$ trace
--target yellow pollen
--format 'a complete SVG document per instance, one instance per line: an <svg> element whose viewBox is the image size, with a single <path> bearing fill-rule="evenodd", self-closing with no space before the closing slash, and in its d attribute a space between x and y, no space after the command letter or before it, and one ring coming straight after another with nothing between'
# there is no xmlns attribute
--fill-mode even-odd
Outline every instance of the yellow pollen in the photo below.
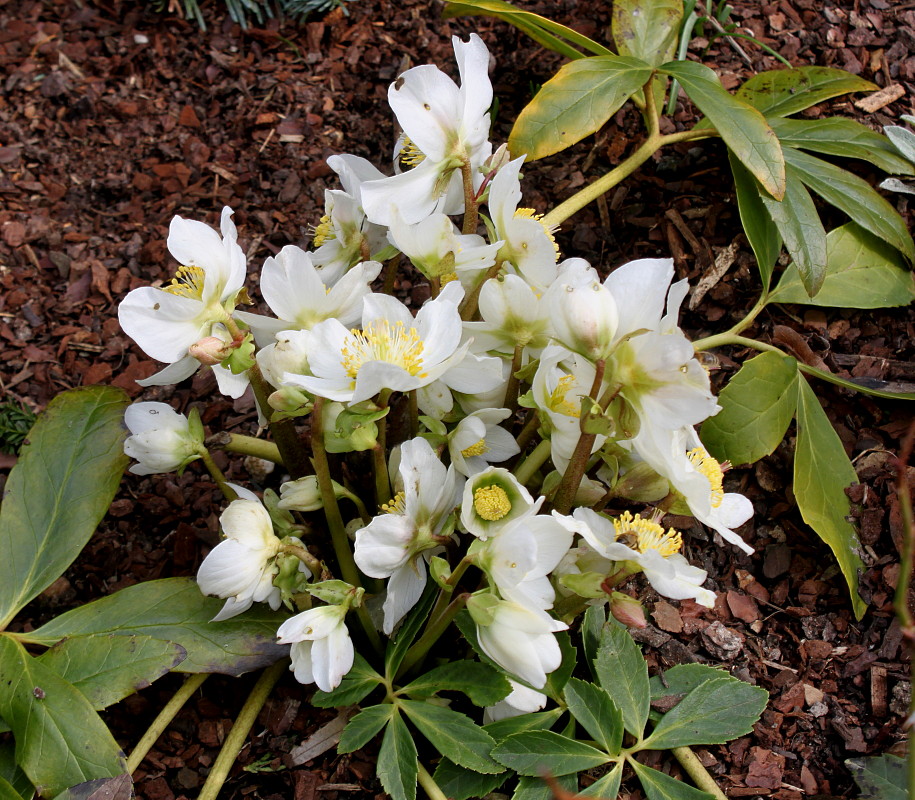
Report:
<svg viewBox="0 0 915 800"><path fill-rule="evenodd" d="M415 327L407 328L401 320L392 324L386 319L376 319L361 331L355 331L349 344L344 346L341 353L341 364L352 378L356 377L361 367L370 362L381 361L396 365L415 377L426 377L423 367L423 357L424 345Z"/></svg>
<svg viewBox="0 0 915 800"><path fill-rule="evenodd" d="M581 409L579 404L574 403L565 397L573 389L575 382L575 377L571 375L564 375L559 381L556 387L551 394L549 400L549 409L570 417L580 418Z"/></svg>
<svg viewBox="0 0 915 800"><path fill-rule="evenodd" d="M560 252L559 247L555 239L554 232L557 228L548 226L542 221L544 215L536 212L535 209L527 208L518 208L513 215L516 218L523 218L532 219L540 223L553 247L558 258ZM524 243L525 250L528 245Z"/></svg>
<svg viewBox="0 0 915 800"><path fill-rule="evenodd" d="M411 167L417 166L427 157L418 148L412 140L405 136L403 142L399 155L399 159L402 164Z"/></svg>
<svg viewBox="0 0 915 800"><path fill-rule="evenodd" d="M203 268L195 265L179 266L173 279L162 290L177 296L187 297L192 299L201 300L204 288L205 272Z"/></svg>
<svg viewBox="0 0 915 800"><path fill-rule="evenodd" d="M465 457L479 456L488 451L488 449L483 438L479 440L479 441L461 451L461 455Z"/></svg>
<svg viewBox="0 0 915 800"><path fill-rule="evenodd" d="M479 516L488 521L496 521L506 516L511 510L511 503L505 490L495 485L477 488L474 494L474 508Z"/></svg>
<svg viewBox="0 0 915 800"><path fill-rule="evenodd" d="M439 279L441 287L443 287L449 283L459 279L456 272L451 272L441 275Z"/></svg>
<svg viewBox="0 0 915 800"><path fill-rule="evenodd" d="M329 240L336 239L336 233L333 229L330 215L325 214L321 219L319 223L314 230L312 247L319 247Z"/></svg>
<svg viewBox="0 0 915 800"><path fill-rule="evenodd" d="M659 524L649 519L644 519L638 514L634 516L626 510L618 519L613 520L617 539L635 539L635 547L641 554L651 549L659 552L662 556L667 557L679 552L682 546L682 535L670 527L665 534L664 528Z"/></svg>
<svg viewBox="0 0 915 800"><path fill-rule="evenodd" d="M389 502L382 505L380 510L385 513L402 515L405 514L405 495L403 491L399 491Z"/></svg>
<svg viewBox="0 0 915 800"><path fill-rule="evenodd" d="M695 468L708 479L710 486L712 507L716 508L720 506L724 498L723 481L723 475L725 467L709 455L703 447L697 447L687 453L688 458Z"/></svg>

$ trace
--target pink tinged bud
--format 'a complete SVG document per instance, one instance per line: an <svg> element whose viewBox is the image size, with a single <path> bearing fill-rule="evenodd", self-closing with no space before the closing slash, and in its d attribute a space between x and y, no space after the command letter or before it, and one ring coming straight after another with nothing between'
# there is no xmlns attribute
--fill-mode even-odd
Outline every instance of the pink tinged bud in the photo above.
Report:
<svg viewBox="0 0 915 800"><path fill-rule="evenodd" d="M640 602L634 598L621 592L612 592L610 603L610 612L617 621L626 626L641 629L647 627L647 622L644 609Z"/></svg>
<svg viewBox="0 0 915 800"><path fill-rule="evenodd" d="M220 363L232 354L232 346L216 336L209 336L204 338L189 347L189 354L202 364L212 366Z"/></svg>

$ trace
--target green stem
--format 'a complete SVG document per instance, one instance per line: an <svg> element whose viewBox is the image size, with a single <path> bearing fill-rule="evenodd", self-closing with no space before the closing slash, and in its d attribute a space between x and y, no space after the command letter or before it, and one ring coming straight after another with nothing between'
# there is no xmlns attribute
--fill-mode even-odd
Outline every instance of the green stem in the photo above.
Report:
<svg viewBox="0 0 915 800"><path fill-rule="evenodd" d="M201 458L209 473L218 486L226 499L231 502L239 498L233 487L229 486L225 476L213 460L207 448L201 447L199 452Z"/></svg>
<svg viewBox="0 0 915 800"><path fill-rule="evenodd" d="M190 676L172 697L154 720L127 759L127 772L132 773L138 768L149 751L184 705L208 677L210 673L198 673Z"/></svg>
<svg viewBox="0 0 915 800"><path fill-rule="evenodd" d="M672 753L685 771L700 789L711 794L717 800L729 800L689 746L671 748Z"/></svg>
<svg viewBox="0 0 915 800"><path fill-rule="evenodd" d="M465 205L462 232L464 234L471 234L476 233L478 221L478 203L473 185L473 171L469 160L463 163L461 167L462 180L464 192Z"/></svg>
<svg viewBox="0 0 915 800"><path fill-rule="evenodd" d="M784 355L783 351L775 346L764 343L757 340L733 334L729 332L725 332L700 339L692 343L696 352L729 345L737 345L757 350L774 352ZM799 364L799 367L803 369L803 365Z"/></svg>
<svg viewBox="0 0 915 800"><path fill-rule="evenodd" d="M396 674L395 679L405 674L424 657L447 629L454 618L464 607L471 594L463 593L452 600L437 618L431 618L423 634L411 647L408 651Z"/></svg>
<svg viewBox="0 0 915 800"><path fill-rule="evenodd" d="M391 487L386 458L386 438L387 416L383 416L375 422L378 432L375 446L372 451L376 496L376 505L379 509L391 500ZM387 407L391 394L390 390L384 389L378 396L377 405L381 408Z"/></svg>
<svg viewBox="0 0 915 800"><path fill-rule="evenodd" d="M217 757L198 796L198 800L215 800L222 788L236 759L244 744L258 714L266 702L272 689L288 666L288 660L282 659L264 670L253 688L227 736Z"/></svg>
<svg viewBox="0 0 915 800"><path fill-rule="evenodd" d="M549 440L542 440L527 458L514 469L514 474L517 479L522 485L526 485L540 467L550 456L551 448Z"/></svg>
<svg viewBox="0 0 915 800"><path fill-rule="evenodd" d="M269 422L270 430L282 458L282 462L293 480L310 474L311 470L306 451L300 440L293 420L288 418ZM269 417L271 410L268 399L274 388L264 378L256 362L247 372L259 407L265 416Z"/></svg>
<svg viewBox="0 0 915 800"><path fill-rule="evenodd" d="M418 762L418 781L420 785L426 793L429 800L448 800L447 796L436 783L433 778L423 766L422 763Z"/></svg>
<svg viewBox="0 0 915 800"><path fill-rule="evenodd" d="M514 413L518 406L518 395L520 382L516 374L520 369L524 350L524 346L519 344L515 346L510 369L509 379L507 383L503 406Z"/></svg>
<svg viewBox="0 0 915 800"><path fill-rule="evenodd" d="M230 452L258 458L282 465L282 456L276 444L271 441L250 436L225 432L221 432L209 437L206 441L207 446L214 447Z"/></svg>
<svg viewBox="0 0 915 800"><path fill-rule="evenodd" d="M480 292L486 281L496 276L499 272L502 266L502 262L497 259L496 263L491 266L480 278L466 295L459 308L462 321L472 321L477 312Z"/></svg>
<svg viewBox="0 0 915 800"><path fill-rule="evenodd" d="M282 544L280 547L280 552L296 556L301 561L308 567L313 577L318 578L321 574L321 564L319 560L307 551L304 547L292 544Z"/></svg>
<svg viewBox="0 0 915 800"><path fill-rule="evenodd" d="M539 428L540 422L539 416L536 409L530 409L528 413L528 417L521 430L516 438L516 442L522 452L534 436Z"/></svg>

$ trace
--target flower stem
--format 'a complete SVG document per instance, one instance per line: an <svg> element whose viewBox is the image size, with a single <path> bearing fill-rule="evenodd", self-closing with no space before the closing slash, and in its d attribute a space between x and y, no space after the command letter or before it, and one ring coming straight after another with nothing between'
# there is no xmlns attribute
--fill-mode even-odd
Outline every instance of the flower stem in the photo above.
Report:
<svg viewBox="0 0 915 800"><path fill-rule="evenodd" d="M217 447L228 452L251 456L283 465L282 457L276 444L267 440L240 434L229 433L224 431L213 435L206 440L206 446Z"/></svg>
<svg viewBox="0 0 915 800"><path fill-rule="evenodd" d="M321 564L319 560L305 549L304 547L292 544L283 544L279 547L281 552L295 556L308 567L314 577L318 578L321 574Z"/></svg>
<svg viewBox="0 0 915 800"><path fill-rule="evenodd" d="M713 335L693 342L694 350L701 351L729 345L737 345L757 350L774 352L785 355L783 351L776 347L753 339L741 336L729 332Z"/></svg>
<svg viewBox="0 0 915 800"><path fill-rule="evenodd" d="M288 418L269 422L270 429L282 458L282 462L293 480L300 478L311 473L307 454L300 440L293 420ZM269 416L271 409L267 399L274 389L264 378L256 362L248 371L248 376L253 388L258 405L263 413Z"/></svg>
<svg viewBox="0 0 915 800"><path fill-rule="evenodd" d="M510 368L510 372L507 384L503 406L514 413L518 406L518 393L520 382L516 374L521 369L521 365L524 349L523 345L518 344L515 347Z"/></svg>
<svg viewBox="0 0 915 800"><path fill-rule="evenodd" d="M469 160L462 163L461 170L464 193L465 204L462 234L471 234L476 233L478 221L478 203L473 183L472 167Z"/></svg>
<svg viewBox="0 0 915 800"><path fill-rule="evenodd" d="M231 502L239 498L233 487L229 486L224 474L214 462L209 452L205 447L201 447L199 451L200 457L212 478L216 483L226 499Z"/></svg>
<svg viewBox="0 0 915 800"><path fill-rule="evenodd" d="M288 666L288 659L282 659L264 670L253 688L227 736L217 757L198 796L198 800L215 800L223 786L236 759L243 746L259 712L266 702L272 689Z"/></svg>
<svg viewBox="0 0 915 800"><path fill-rule="evenodd" d="M549 440L542 440L535 448L533 452L520 464L513 471L516 478L522 485L526 485L540 467L550 456L551 448Z"/></svg>
<svg viewBox="0 0 915 800"><path fill-rule="evenodd" d="M127 773L133 773L139 766L149 751L184 705L208 677L210 673L199 673L189 676L156 717L134 749L127 760Z"/></svg>
<svg viewBox="0 0 915 800"><path fill-rule="evenodd" d="M420 785L426 793L429 800L449 800L445 794L437 784L429 773L420 762L418 765L418 781Z"/></svg>
<svg viewBox="0 0 915 800"><path fill-rule="evenodd" d="M717 800L728 800L726 796L689 746L671 748L671 752L686 772L700 789L711 794Z"/></svg>

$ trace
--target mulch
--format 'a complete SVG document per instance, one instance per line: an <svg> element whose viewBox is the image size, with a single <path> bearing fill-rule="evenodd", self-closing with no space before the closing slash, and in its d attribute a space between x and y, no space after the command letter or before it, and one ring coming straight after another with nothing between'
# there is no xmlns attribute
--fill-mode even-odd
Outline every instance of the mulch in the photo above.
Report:
<svg viewBox="0 0 915 800"><path fill-rule="evenodd" d="M116 304L130 290L172 276L164 239L173 214L216 222L222 205L232 206L251 272L288 242L307 247L327 189L337 187L325 158L348 151L383 164L389 159L396 128L385 101L388 84L408 66L432 62L454 72L449 35L479 31L495 57L493 80L500 107L492 139L503 142L519 109L562 62L504 24L485 19L442 21L437 3L359 1L298 27L276 21L244 31L204 4L209 30L122 0L0 0L0 380L4 395L39 409L64 388L110 382L137 398L167 401L182 412L199 402L210 430L257 428L252 401L221 398L206 372L177 387L143 390L134 382L158 369L118 328ZM748 558L689 522L691 559L707 570L720 600L713 610L645 595L652 609L650 626L637 634L654 671L689 661L717 664L771 692L771 703L752 734L726 745L699 748L698 755L732 798L855 797L845 759L899 748L911 684L892 604L902 527L894 483L896 456L912 415L908 405L815 386L859 474L853 494L867 569L860 586L870 611L856 622L841 575L827 549L801 520L790 493L791 447L787 443L757 465L729 473L730 485L753 499L757 515L742 533L757 551ZM557 238L564 255L584 256L603 271L637 257L674 255L679 276L697 282L726 248L734 246L734 262L682 324L694 337L724 330L754 304L758 283L750 249L741 232L723 148L717 142L675 146L569 223ZM182 476L126 477L112 510L78 562L15 623L26 630L66 608L149 578L192 574L217 538L221 498L204 475L193 466ZM827 4L814 0L757 3L734 1L737 24L796 64L836 66L904 91L899 100L866 114L844 97L803 112L806 117L846 114L876 129L915 109L915 3L868 0ZM307 689L286 677L263 712L222 796L307 799L381 796L372 747L348 756L301 747L337 714L310 708ZM915 320L910 308L860 312L789 307L767 308L750 335L778 338L797 358L849 375L911 384L915 379ZM195 796L254 678L209 678L136 773L138 796L155 800ZM640 133L635 113L625 109L594 139L525 168L525 203L543 211L620 162ZM105 714L120 742L131 748L180 680L171 675ZM729 89L777 61L743 39L751 68L727 41L694 40L690 55L715 67ZM519 3L601 39L608 30L610 3L563 0ZM748 353L720 352L714 379L722 385ZM415 303L427 296L424 285L407 275L397 290ZM231 479L249 481L243 466L219 456ZM697 112L681 102L673 124L691 124ZM622 797L642 798L635 781L624 781ZM854 171L876 183L877 172L855 163ZM911 220L904 195L889 199ZM827 222L841 224L841 215L824 208Z"/></svg>

